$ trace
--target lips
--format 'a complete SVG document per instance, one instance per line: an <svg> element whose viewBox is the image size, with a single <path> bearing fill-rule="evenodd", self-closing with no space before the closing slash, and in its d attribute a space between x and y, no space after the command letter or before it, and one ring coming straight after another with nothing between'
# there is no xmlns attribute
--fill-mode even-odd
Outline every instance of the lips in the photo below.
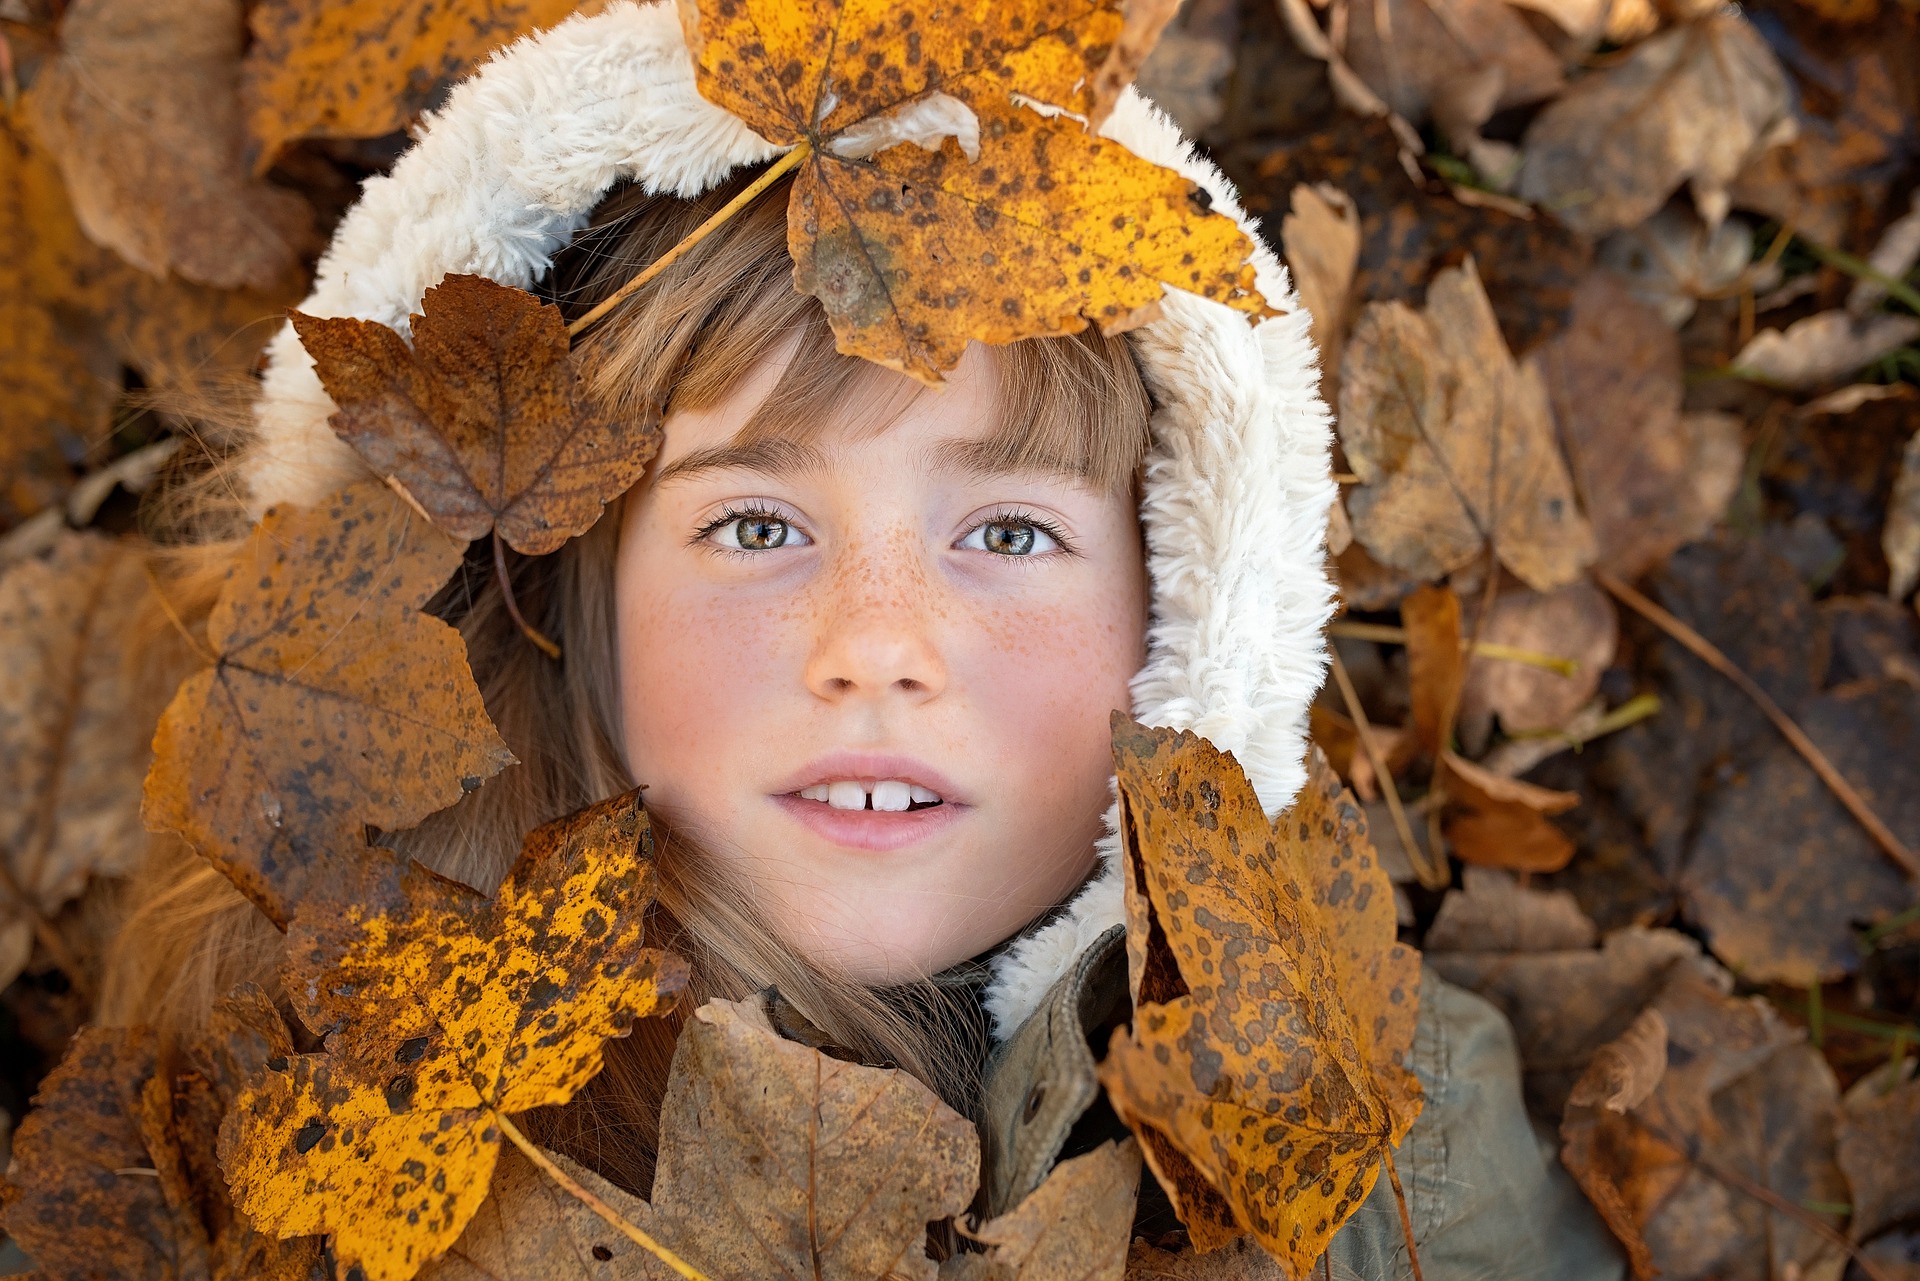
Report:
<svg viewBox="0 0 1920 1281"><path fill-rule="evenodd" d="M910 847L959 820L970 808L950 781L923 762L892 754L834 752L809 763L783 781L772 801L820 839L846 848L883 852Z"/></svg>

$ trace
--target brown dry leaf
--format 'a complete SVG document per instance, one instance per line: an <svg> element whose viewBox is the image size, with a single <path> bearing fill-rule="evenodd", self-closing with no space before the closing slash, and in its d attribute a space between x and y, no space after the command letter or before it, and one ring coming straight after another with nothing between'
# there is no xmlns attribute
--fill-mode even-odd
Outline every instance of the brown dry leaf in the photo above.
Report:
<svg viewBox="0 0 1920 1281"><path fill-rule="evenodd" d="M1095 73L1090 89L1091 98L1087 117L1089 128L1097 129L1106 121L1122 93L1136 78L1180 9L1181 0L1127 0L1122 10L1124 19L1104 61Z"/></svg>
<svg viewBox="0 0 1920 1281"><path fill-rule="evenodd" d="M1141 1161L1135 1140L1108 1142L1093 1151L1061 1162L1018 1206L967 1235L988 1247L987 1252L956 1255L940 1267L940 1281L1124 1281Z"/></svg>
<svg viewBox="0 0 1920 1281"><path fill-rule="evenodd" d="M1737 420L1715 413L1682 414L1683 382L1679 340L1655 311L1635 300L1625 286L1607 271L1596 271L1579 287L1570 326L1534 356L1544 374L1565 454L1598 545L1598 564L1631 581L1683 544L1701 536L1721 517L1738 486L1745 463L1744 437Z"/></svg>
<svg viewBox="0 0 1920 1281"><path fill-rule="evenodd" d="M1406 634L1411 704L1411 723L1417 748L1431 757L1440 752L1451 732L1451 719L1468 668L1467 657L1463 651L1462 616L1460 598L1448 587L1422 586L1402 600L1401 611Z"/></svg>
<svg viewBox="0 0 1920 1281"><path fill-rule="evenodd" d="M1837 382L1920 337L1920 318L1901 313L1873 313L1860 317L1847 310L1831 310L1810 315L1789 325L1785 331L1769 328L1756 333L1731 361L1731 368L1742 376L1787 389L1810 390Z"/></svg>
<svg viewBox="0 0 1920 1281"><path fill-rule="evenodd" d="M1080 0L1070 8L1029 0L952 12L927 2L848 12L840 0L682 0L681 11L703 95L776 145L810 147L793 180L788 231L797 287L821 299L842 350L935 383L973 340L992 343L1077 331L1091 322L1112 333L1147 320L1169 285L1227 304L1257 319L1269 311L1254 284L1250 240L1189 181L1087 131L1072 115L1044 115L1014 98L1083 113L1094 106L1089 86L1121 29L1121 8L1114 0Z"/></svg>
<svg viewBox="0 0 1920 1281"><path fill-rule="evenodd" d="M1364 0L1351 8L1345 54L1354 70L1394 111L1416 123L1424 122L1463 80L1490 79L1493 92L1487 96L1487 111L1471 124L1477 128L1493 110L1538 101L1558 93L1565 83L1560 60L1504 0Z"/></svg>
<svg viewBox="0 0 1920 1281"><path fill-rule="evenodd" d="M1291 210L1280 224L1285 257L1303 305L1312 319L1311 337L1320 358L1322 397L1337 401L1339 361L1354 310L1353 284L1360 246L1360 225L1352 200L1330 184L1300 185L1291 192ZM1336 556L1345 546L1331 546Z"/></svg>
<svg viewBox="0 0 1920 1281"><path fill-rule="evenodd" d="M1454 853L1468 863L1526 872L1553 872L1565 867L1575 853L1573 842L1547 818L1578 806L1579 794L1556 790L1496 775L1448 750L1442 754L1435 784L1444 790L1447 803L1442 829Z"/></svg>
<svg viewBox="0 0 1920 1281"><path fill-rule="evenodd" d="M316 1239L281 1241L262 1236L233 1211L213 1155L216 1131L239 1076L258 1071L271 1056L290 1052L290 1038L273 1005L258 988L242 988L216 1003L206 1033L178 1042L147 1029L86 1027L79 1032L61 1063L46 1080L14 1139L14 1157L5 1194L7 1227L47 1277L141 1278L150 1281L309 1281L321 1261Z"/></svg>
<svg viewBox="0 0 1920 1281"><path fill-rule="evenodd" d="M245 172L243 127L236 94L243 37L241 0L75 0L62 19L60 56L42 70L26 100L28 117L61 167L81 223L91 237L143 270L219 287L271 288L293 274L312 233L312 213L299 194L263 183Z"/></svg>
<svg viewBox="0 0 1920 1281"><path fill-rule="evenodd" d="M1116 1111L1135 1133L1199 1251L1210 1252L1247 1232L1297 1276L1322 1255L1338 1228L1358 1209L1421 1108L1421 1089L1410 1067L1419 974L1419 955L1397 943L1392 891L1355 806L1318 755L1294 807L1271 825L1234 760L1193 734L1147 729L1114 714L1114 745L1126 859L1129 965L1136 1011L1131 1031L1117 1032L1099 1075Z"/></svg>
<svg viewBox="0 0 1920 1281"><path fill-rule="evenodd" d="M1846 1200L1845 1186L1833 1157L1837 1085L1819 1054L1786 1031L1761 1001L1733 999L1693 972L1673 976L1652 1006L1669 1030L1664 1074L1650 1095L1621 1115L1595 1106L1571 1106L1563 1126L1563 1159L1632 1255L1637 1275L1691 1280L1760 1281L1830 1265L1833 1247L1795 1218L1779 1213L1734 1183L1744 1179L1808 1209Z"/></svg>
<svg viewBox="0 0 1920 1281"><path fill-rule="evenodd" d="M1920 581L1920 428L1904 447L1901 464L1889 498L1886 518L1882 533L1882 548L1889 567L1888 596L1896 600L1903 599Z"/></svg>
<svg viewBox="0 0 1920 1281"><path fill-rule="evenodd" d="M395 0L391 2L324 0L266 0L249 8L248 19L252 40L243 63L241 93L253 146L254 173L265 173L288 142L305 137L376 138L402 129L440 100L447 87L491 52L532 31L555 24L575 10L577 0Z"/></svg>
<svg viewBox="0 0 1920 1281"><path fill-rule="evenodd" d="M651 1276L647 1264L654 1257L565 1190L515 1147L502 1148L485 1199L454 1246L418 1274L422 1281L620 1281ZM644 1216L646 1203L561 1154L549 1152L544 1154L575 1181L631 1223Z"/></svg>
<svg viewBox="0 0 1920 1281"><path fill-rule="evenodd" d="M1176 26L1164 31L1135 78L1135 86L1148 99L1174 119L1186 136L1196 137L1220 121L1224 113L1223 90L1235 67L1235 46L1217 36L1188 31Z"/></svg>
<svg viewBox="0 0 1920 1281"><path fill-rule="evenodd" d="M1379 560L1423 579L1434 580L1474 562L1490 545L1504 565L1535 590L1549 590L1574 580L1594 558L1594 537L1575 502L1566 467L1555 442L1543 381L1533 366L1517 367L1500 334L1472 261L1435 277L1424 314L1399 303L1369 304L1350 337L1343 363L1339 428L1349 462L1363 482L1347 494L1355 538Z"/></svg>
<svg viewBox="0 0 1920 1281"><path fill-rule="evenodd" d="M1593 698L1603 673L1614 657L1618 638L1618 620L1611 599L1585 579L1552 592L1513 591L1500 593L1477 632L1480 641L1577 662L1579 668L1571 675L1527 663L1483 658L1476 661L1467 675L1461 696L1459 716L1463 726L1484 726L1495 716L1509 735L1551 731L1563 727Z"/></svg>
<svg viewBox="0 0 1920 1281"><path fill-rule="evenodd" d="M635 791L534 830L495 899L394 861L373 863L348 892L311 901L290 929L283 982L310 1028L329 1031L326 1053L279 1059L237 1101L221 1130L220 1159L241 1209L264 1231L287 1236L326 1232L341 1263L375 1281L403 1281L455 1243L484 1197L502 1139L499 1117L566 1101L600 1070L605 1040L626 1034L635 1020L669 1010L688 979L684 961L642 946L644 916L654 892L650 829Z"/></svg>
<svg viewBox="0 0 1920 1281"><path fill-rule="evenodd" d="M1897 1223L1920 1214L1920 1181L1914 1178L1913 1157L1920 1149L1920 1079L1914 1075L1915 1060L1910 1057L1889 1063L1862 1078L1844 1095L1837 1133L1837 1160L1851 1190L1852 1214L1849 1233L1856 1240L1866 1240Z"/></svg>
<svg viewBox="0 0 1920 1281"><path fill-rule="evenodd" d="M1708 222L1717 222L1728 207L1727 189L1751 158L1780 137L1780 124L1790 118L1785 74L1763 40L1738 13L1722 12L1653 36L1631 49L1623 61L1583 76L1537 117L1524 136L1518 195L1547 209L1576 229L1594 237L1633 226L1656 213L1678 187L1687 183Z"/></svg>
<svg viewBox="0 0 1920 1281"><path fill-rule="evenodd" d="M28 961L36 930L35 917L48 921L95 876L114 876L133 869L143 848L138 797L147 762L149 729L128 715L134 694L119 638L147 594L143 554L137 547L95 535L65 533L47 557L16 564L0 578L0 638L4 638L4 658L0 658L0 987L11 983Z"/></svg>
<svg viewBox="0 0 1920 1281"><path fill-rule="evenodd" d="M1292 1281L1281 1264L1249 1240L1242 1238L1212 1253L1198 1254L1189 1249L1175 1253L1159 1249L1142 1240L1133 1241L1128 1254L1126 1281Z"/></svg>
<svg viewBox="0 0 1920 1281"><path fill-rule="evenodd" d="M1667 1025L1657 1007L1644 1010L1620 1037L1599 1049L1569 1094L1569 1106L1598 1107L1621 1114L1642 1103L1658 1084L1667 1067Z"/></svg>
<svg viewBox="0 0 1920 1281"><path fill-rule="evenodd" d="M278 321L283 304L295 301L294 284L283 295L220 291L150 276L87 240L75 218L54 162L7 114L0 113L0 332L8 337L0 347L0 529L58 500L73 478L71 461L100 444L112 430L112 411L123 381L123 363L138 369L148 387L173 389L246 371L272 328L260 320Z"/></svg>
<svg viewBox="0 0 1920 1281"><path fill-rule="evenodd" d="M1726 297L1735 291L1753 256L1753 229L1744 221L1733 217L1709 227L1689 204L1674 201L1644 223L1607 237L1597 248L1595 262L1619 278L1633 298L1656 311L1669 328L1679 329L1695 314L1702 300Z"/></svg>
<svg viewBox="0 0 1920 1281"><path fill-rule="evenodd" d="M365 827L405 828L453 802L514 760L485 714L457 631L418 610L459 565L463 546L435 530L381 486L369 483L343 491L313 509L271 509L239 552L206 628L214 665L183 683L159 722L142 812L149 828L177 832L200 850L276 922L285 925L311 882L366 848Z"/></svg>
<svg viewBox="0 0 1920 1281"><path fill-rule="evenodd" d="M1596 927L1566 890L1543 891L1519 886L1513 876L1497 869L1465 867L1462 888L1448 891L1422 943L1426 953L1521 953L1574 951L1591 948L1596 944Z"/></svg>
<svg viewBox="0 0 1920 1281"><path fill-rule="evenodd" d="M592 404L579 384L560 310L522 291L477 276L451 275L429 290L411 323L412 347L395 331L374 321L293 314L293 323L336 410L331 424L376 473L395 481L449 534L472 541L494 531L522 554L546 554L593 525L607 500L625 491L640 477L660 442L660 422L612 414Z"/></svg>

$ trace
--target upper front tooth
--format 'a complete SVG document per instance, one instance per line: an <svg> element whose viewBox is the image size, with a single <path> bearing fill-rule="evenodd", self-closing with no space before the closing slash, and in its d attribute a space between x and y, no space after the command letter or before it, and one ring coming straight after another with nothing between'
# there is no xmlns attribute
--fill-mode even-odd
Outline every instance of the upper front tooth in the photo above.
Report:
<svg viewBox="0 0 1920 1281"><path fill-rule="evenodd" d="M941 802L941 798L938 794L926 788L914 784L910 789L912 803L928 804Z"/></svg>
<svg viewBox="0 0 1920 1281"><path fill-rule="evenodd" d="M827 787L826 801L831 808L846 810L861 810L866 808L868 795L865 787L860 781L835 781Z"/></svg>
<svg viewBox="0 0 1920 1281"><path fill-rule="evenodd" d="M912 802L911 788L908 784L895 780L883 780L875 784L872 795L873 808L877 811L898 812L905 812Z"/></svg>

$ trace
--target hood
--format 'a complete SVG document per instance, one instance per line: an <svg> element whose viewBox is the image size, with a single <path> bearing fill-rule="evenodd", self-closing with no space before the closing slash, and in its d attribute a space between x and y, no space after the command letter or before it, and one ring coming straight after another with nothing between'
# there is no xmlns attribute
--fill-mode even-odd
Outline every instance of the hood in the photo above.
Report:
<svg viewBox="0 0 1920 1281"><path fill-rule="evenodd" d="M1330 417L1320 398L1308 316L1226 180L1153 105L1130 89L1101 131L1146 159L1178 171L1211 193L1214 209L1238 220L1254 240L1257 286L1279 314L1251 326L1242 314L1190 294L1169 290L1160 319L1128 334L1155 405L1141 512L1153 595L1147 661L1131 684L1134 716L1147 725L1192 730L1236 757L1271 818L1287 807L1304 780L1307 709L1325 674L1323 629L1333 609L1322 544L1335 487L1329 474ZM696 92L694 67L672 4L623 1L513 44L453 91L388 177L373 178L339 227L301 310L313 315L372 319L404 332L425 291L450 273L479 274L513 287L531 287L616 181L634 180L650 191L695 197L740 166L767 161L781 151ZM245 474L256 513L276 503L309 505L369 472L327 423L333 408L290 326L272 340ZM1109 809L1097 875L1066 906L998 954L986 1001L1001 1037L1018 1027L1084 950L1125 918L1114 805Z"/></svg>

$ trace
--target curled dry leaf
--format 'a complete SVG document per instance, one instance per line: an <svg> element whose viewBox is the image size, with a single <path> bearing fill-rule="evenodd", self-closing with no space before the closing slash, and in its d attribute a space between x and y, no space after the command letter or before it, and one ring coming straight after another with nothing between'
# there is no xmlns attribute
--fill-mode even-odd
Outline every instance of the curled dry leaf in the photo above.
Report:
<svg viewBox="0 0 1920 1281"><path fill-rule="evenodd" d="M1505 871L1470 866L1464 870L1462 888L1448 891L1423 941L1425 953L1526 953L1591 949L1596 943L1596 928L1568 891L1523 888Z"/></svg>
<svg viewBox="0 0 1920 1281"><path fill-rule="evenodd" d="M1573 842L1548 819L1580 804L1578 793L1560 791L1497 775L1449 750L1442 753L1436 781L1447 799L1442 829L1453 852L1465 862L1523 872L1554 872L1566 866L1575 852Z"/></svg>
<svg viewBox="0 0 1920 1281"><path fill-rule="evenodd" d="M1579 665L1571 675L1527 663L1478 659L1469 670L1461 696L1460 717L1463 725L1483 725L1495 716L1509 735L1560 730L1593 698L1605 669L1615 657L1619 623L1611 599L1585 579L1551 592L1514 591L1500 593L1477 632L1480 641L1570 660Z"/></svg>
<svg viewBox="0 0 1920 1281"><path fill-rule="evenodd" d="M233 1209L213 1156L218 1126L242 1079L291 1049L289 1034L272 1003L258 987L244 987L216 1002L204 1033L174 1039L148 1029L87 1027L78 1033L59 1066L44 1081L31 1111L14 1137L14 1158L5 1195L7 1228L47 1277L143 1278L152 1281L318 1281L322 1256L318 1239L277 1240L261 1234Z"/></svg>
<svg viewBox="0 0 1920 1281"><path fill-rule="evenodd" d="M1401 614L1406 633L1413 743L1430 758L1440 752L1451 734L1451 718L1469 665L1463 647L1461 602L1450 587L1429 585L1416 589L1401 602Z"/></svg>
<svg viewBox="0 0 1920 1281"><path fill-rule="evenodd" d="M1667 1067L1667 1025L1657 1007L1644 1010L1620 1037L1599 1049L1570 1093L1569 1106L1598 1107L1621 1114L1642 1103L1658 1084Z"/></svg>
<svg viewBox="0 0 1920 1281"><path fill-rule="evenodd" d="M1271 824L1237 764L1198 736L1137 726L1115 713L1114 744L1126 862L1129 966L1136 1007L1132 1028L1117 1033L1099 1074L1114 1108L1135 1133L1199 1251L1211 1252L1247 1232L1297 1277L1319 1258L1340 1226L1359 1208L1420 1110L1422 1090L1409 1065L1418 1001L1419 955L1397 942L1392 891L1355 806L1320 757L1292 808Z"/></svg>
<svg viewBox="0 0 1920 1281"><path fill-rule="evenodd" d="M1896 600L1904 598L1920 581L1920 428L1916 430L1904 448L1901 464L1892 489L1882 536L1882 546L1889 568L1888 595Z"/></svg>
<svg viewBox="0 0 1920 1281"><path fill-rule="evenodd" d="M659 445L660 424L605 412L585 396L569 353L566 326L557 307L478 276L452 275L425 292L421 314L411 318L412 349L398 332L373 321L292 314L292 322L337 410L331 424L377 474L393 479L449 534L472 541L494 531L519 552L548 554L593 524L606 502L636 482Z"/></svg>
<svg viewBox="0 0 1920 1281"><path fill-rule="evenodd" d="M1459 82L1490 74L1492 93L1487 96L1487 111L1471 124L1477 128L1494 109L1516 106L1552 96L1565 85L1560 61L1517 12L1501 0L1364 0L1351 8L1345 54L1354 71L1395 111L1417 124L1426 121Z"/></svg>
<svg viewBox="0 0 1920 1281"><path fill-rule="evenodd" d="M492 51L529 32L559 22L576 8L576 0L490 0L486 3L433 0L265 0L248 8L251 40L242 68L241 96L251 137L254 172L265 173L287 143L303 137L376 138L403 129L441 98L448 85Z"/></svg>
<svg viewBox="0 0 1920 1281"><path fill-rule="evenodd" d="M1343 345L1353 317L1353 286L1360 246L1360 224L1353 202L1341 190L1328 184L1294 186L1290 197L1291 210L1280 224L1285 257L1303 304L1312 319L1311 336L1321 362L1322 397L1337 400L1337 377ZM1335 554L1344 549L1344 544L1330 548Z"/></svg>
<svg viewBox="0 0 1920 1281"><path fill-rule="evenodd" d="M1095 73L1091 88L1091 100L1087 115L1088 127L1096 130L1106 121L1124 90L1133 83L1180 8L1181 0L1127 0L1123 8L1123 22L1106 58Z"/></svg>
<svg viewBox="0 0 1920 1281"><path fill-rule="evenodd" d="M1026 103L1082 114L1094 108L1090 87L1123 24L1117 0L1084 0L1067 7L1030 0L971 9L963 20L925 0L880 10L850 10L839 0L681 1L701 94L778 146L807 146L789 198L789 235L797 287L822 301L842 350L934 383L973 340L994 343L1080 330L1091 322L1112 333L1147 319L1169 284L1260 317L1268 310L1254 283L1251 241L1190 181L1088 131L1072 114L1048 114ZM944 119L934 135L867 155L874 123L938 108Z"/></svg>
<svg viewBox="0 0 1920 1281"><path fill-rule="evenodd" d="M188 280L223 288L270 288L294 271L312 233L312 213L299 194L266 184L246 173L242 125L236 92L243 35L242 0L79 0L67 8L60 30L61 52L38 76L25 102L33 127L59 162L81 223L93 239L153 276L176 273Z"/></svg>
<svg viewBox="0 0 1920 1281"><path fill-rule="evenodd" d="M1873 313L1860 317L1846 309L1816 313L1793 323L1785 330L1767 329L1755 334L1732 360L1732 368L1743 376L1788 389L1807 390L1834 383L1920 337L1920 318L1905 314Z"/></svg>
<svg viewBox="0 0 1920 1281"><path fill-rule="evenodd" d="M138 794L146 766L148 729L127 711L134 701L120 637L147 594L143 554L137 547L95 535L64 533L48 556L14 565L0 579L0 786L0 986L11 983L29 959L38 918L44 921L84 890L91 875L113 876L132 869L143 847Z"/></svg>
<svg viewBox="0 0 1920 1281"><path fill-rule="evenodd" d="M1920 1214L1920 1182L1914 1179L1913 1153L1920 1150L1920 1078L1915 1078L1915 1060L1910 1057L1889 1063L1862 1078L1844 1095L1837 1133L1837 1160L1851 1190L1852 1214L1849 1231L1855 1240L1866 1240L1897 1223Z"/></svg>
<svg viewBox="0 0 1920 1281"><path fill-rule="evenodd" d="M266 914L284 926L315 877L323 878L365 847L365 827L405 828L453 802L514 760L485 714L457 631L418 610L460 562L462 547L433 528L379 485L350 487L313 509L272 509L239 551L206 627L213 665L185 681L159 721L142 813L149 828L178 832L225 872Z"/></svg>
<svg viewBox="0 0 1920 1281"><path fill-rule="evenodd" d="M940 1281L1124 1281L1142 1158L1135 1140L1108 1142L1092 1151L1061 1162L1019 1205L967 1235L987 1247L986 1252L955 1255L940 1267Z"/></svg>
<svg viewBox="0 0 1920 1281"><path fill-rule="evenodd" d="M1399 303L1370 304L1357 323L1344 355L1340 400L1340 435L1350 463L1363 482L1347 495L1355 538L1382 562L1429 581L1466 566L1491 546L1503 564L1528 585L1542 591L1573 581L1594 557L1593 534L1574 501L1572 485L1555 441L1543 381L1534 366L1517 367L1501 335L1472 261L1435 277L1424 314Z"/></svg>
<svg viewBox="0 0 1920 1281"><path fill-rule="evenodd" d="M1783 137L1782 121L1790 121L1786 77L1762 37L1737 13L1723 12L1656 34L1630 50L1623 61L1581 77L1537 117L1524 136L1518 195L1541 205L1579 231L1595 236L1634 226L1656 213L1677 188L1688 183L1708 223L1717 223L1729 207L1726 190L1752 156Z"/></svg>
<svg viewBox="0 0 1920 1281"><path fill-rule="evenodd" d="M1679 340L1655 311L1633 297L1627 286L1607 271L1596 271L1579 287L1569 328L1541 348L1535 358L1543 373L1569 466L1597 542L1598 564L1631 581L1685 543L1700 537L1719 520L1738 487L1745 463L1744 435L1737 420L1715 413L1682 414L1683 382ZM1606 655L1599 664L1610 661L1613 624L1607 623ZM1590 626L1575 634L1597 636Z"/></svg>
<svg viewBox="0 0 1920 1281"><path fill-rule="evenodd" d="M642 946L644 916L655 886L648 820L634 791L533 831L495 900L396 861L369 862L347 895L310 901L290 931L283 983L311 1028L329 1031L326 1053L279 1058L245 1090L221 1129L220 1160L241 1209L264 1230L283 1236L330 1233L334 1254L373 1281L404 1281L456 1242L484 1197L502 1139L498 1117L566 1101L600 1070L605 1040L628 1033L634 1020L670 1010L688 978L683 960Z"/></svg>

